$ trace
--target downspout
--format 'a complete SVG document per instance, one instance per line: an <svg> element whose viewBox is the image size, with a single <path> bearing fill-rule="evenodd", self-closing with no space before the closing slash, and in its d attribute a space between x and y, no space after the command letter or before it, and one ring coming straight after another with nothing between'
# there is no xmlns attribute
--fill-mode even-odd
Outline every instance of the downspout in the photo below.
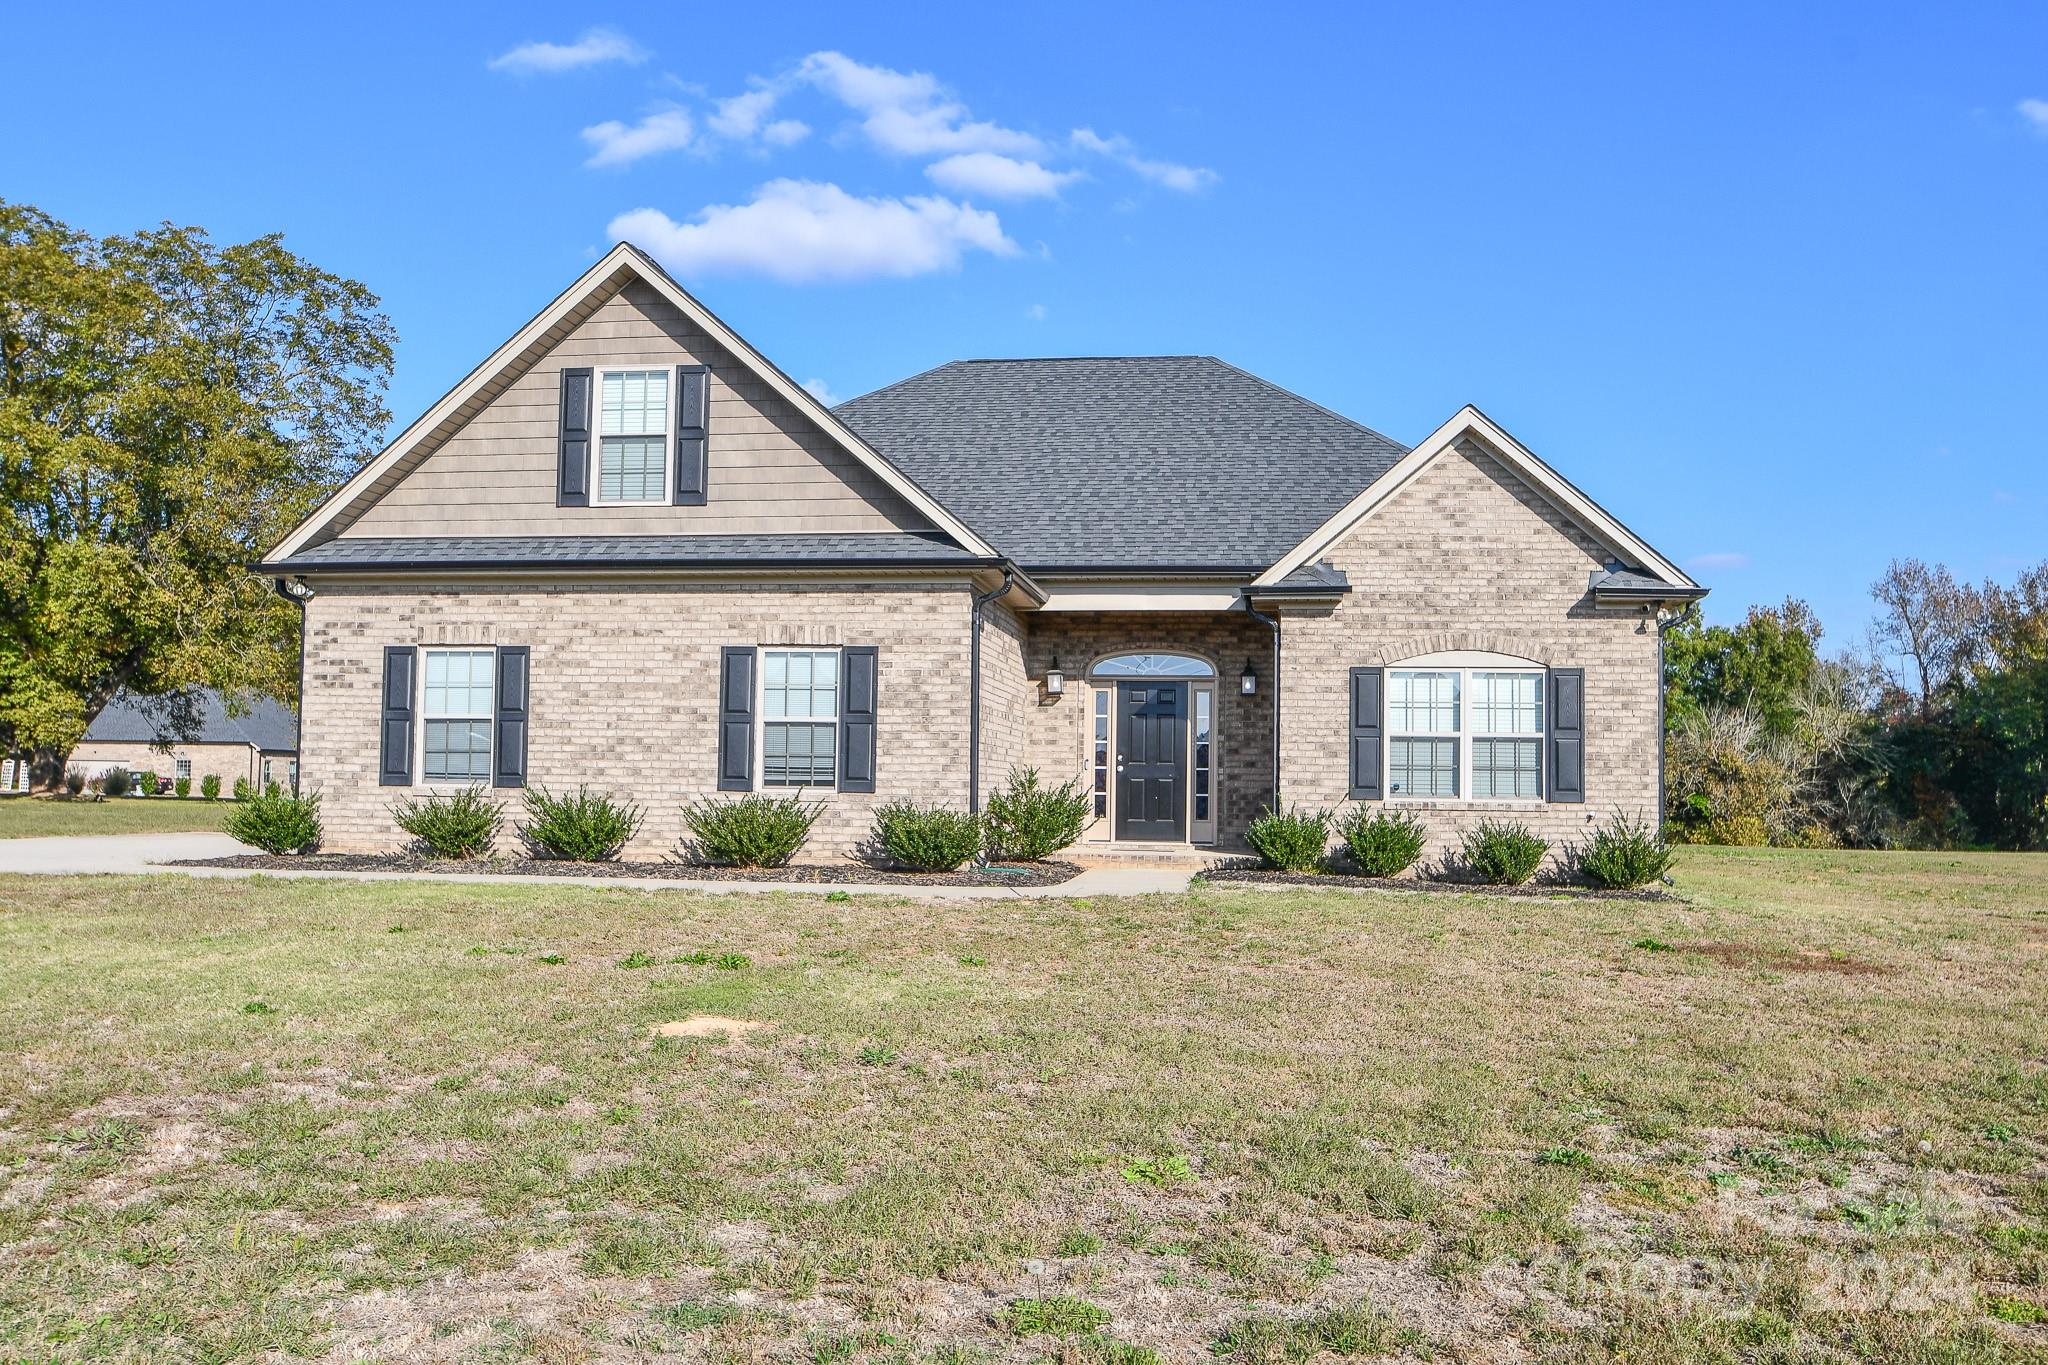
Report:
<svg viewBox="0 0 2048 1365"><path fill-rule="evenodd" d="M301 579L294 586L281 576L273 580L273 590L281 597L296 604L300 608L301 621L295 713L295 727L293 767L300 778L304 777L304 759L303 730L304 725L307 605L315 594ZM299 783L295 782L291 793L295 798L299 793ZM261 776L260 750L257 776Z"/></svg>
<svg viewBox="0 0 2048 1365"><path fill-rule="evenodd" d="M1269 616L1258 610L1247 595L1244 604L1247 615L1269 626L1272 634L1273 677L1271 681L1272 693L1272 744L1271 748L1272 788L1271 809L1277 814L1281 808L1281 787L1280 752L1282 690L1280 684L1281 660L1281 628L1278 616Z"/></svg>
<svg viewBox="0 0 2048 1365"><path fill-rule="evenodd" d="M1647 608L1654 616L1658 639L1657 664L1658 677L1657 696L1657 761L1656 796L1657 832L1661 838L1667 822L1666 797L1666 632L1683 617L1683 611L1667 613L1664 604L1660 603Z"/></svg>
<svg viewBox="0 0 2048 1365"><path fill-rule="evenodd" d="M1008 594L1015 585L1015 566L1005 565L1001 583L989 592L975 594L972 599L970 630L970 707L968 760L969 772L969 813L978 814L981 808L979 781L980 758L981 682L981 627L984 607Z"/></svg>

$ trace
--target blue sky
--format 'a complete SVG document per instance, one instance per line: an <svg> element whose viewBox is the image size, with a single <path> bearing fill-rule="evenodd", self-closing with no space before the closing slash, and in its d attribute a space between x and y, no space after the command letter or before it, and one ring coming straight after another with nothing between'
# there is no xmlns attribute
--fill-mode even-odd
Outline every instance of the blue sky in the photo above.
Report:
<svg viewBox="0 0 2048 1365"><path fill-rule="evenodd" d="M76 8L36 6L11 14L0 191L100 234L172 218L232 240L279 229L304 254L379 291L402 336L391 404L402 425L585 267L621 224L784 368L842 398L960 356L1212 352L1410 443L1473 401L1713 588L1717 620L1791 593L1811 600L1839 643L1862 632L1870 582L1895 554L1941 560L1973 579L2048 558L2048 90L2048 10L2038 5L1643 6L1230 8L746 6L373 6L212 8L202 22L152 6L94 8L88 55Z"/></svg>

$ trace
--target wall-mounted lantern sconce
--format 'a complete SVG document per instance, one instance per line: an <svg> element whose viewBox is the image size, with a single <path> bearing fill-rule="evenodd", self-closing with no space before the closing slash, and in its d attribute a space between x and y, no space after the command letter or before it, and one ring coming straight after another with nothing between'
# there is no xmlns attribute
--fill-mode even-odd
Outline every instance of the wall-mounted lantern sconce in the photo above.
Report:
<svg viewBox="0 0 2048 1365"><path fill-rule="evenodd" d="M1254 665L1251 659L1247 658L1239 680L1241 694L1248 696L1256 694L1257 689L1257 676Z"/></svg>
<svg viewBox="0 0 2048 1365"><path fill-rule="evenodd" d="M1056 697L1063 694L1065 678L1055 653L1050 667L1045 675L1044 682L1045 693L1049 696Z"/></svg>

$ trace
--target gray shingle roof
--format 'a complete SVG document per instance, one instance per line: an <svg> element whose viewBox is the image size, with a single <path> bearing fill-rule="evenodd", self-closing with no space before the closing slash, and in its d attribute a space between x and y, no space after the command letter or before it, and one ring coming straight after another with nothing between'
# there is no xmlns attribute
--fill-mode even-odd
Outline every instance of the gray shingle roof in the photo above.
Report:
<svg viewBox="0 0 2048 1365"><path fill-rule="evenodd" d="M1704 589L1680 589L1641 569L1624 567L1617 567L1601 571L1592 571L1589 576L1589 590L1599 594L1666 598L1674 600L1706 596Z"/></svg>
<svg viewBox="0 0 2048 1365"><path fill-rule="evenodd" d="M550 567L771 567L787 565L856 564L904 567L970 565L984 562L970 552L936 536L889 532L868 534L340 538L306 548L284 561L261 566L271 572L345 568L382 569L545 566Z"/></svg>
<svg viewBox="0 0 2048 1365"><path fill-rule="evenodd" d="M221 695L203 688L156 698L141 698L122 692L99 713L85 734L85 741L250 744L267 751L295 751L297 743L296 718L293 710L266 697L250 697L246 714L231 717Z"/></svg>
<svg viewBox="0 0 2048 1365"><path fill-rule="evenodd" d="M1302 565L1280 579L1277 586L1282 588L1308 591L1327 590L1349 590L1349 580L1345 574L1327 561L1318 561Z"/></svg>
<svg viewBox="0 0 2048 1365"><path fill-rule="evenodd" d="M1089 567L1263 570L1302 540L1406 453L1407 447L1210 356L957 361L839 405L834 414L1026 571Z"/></svg>

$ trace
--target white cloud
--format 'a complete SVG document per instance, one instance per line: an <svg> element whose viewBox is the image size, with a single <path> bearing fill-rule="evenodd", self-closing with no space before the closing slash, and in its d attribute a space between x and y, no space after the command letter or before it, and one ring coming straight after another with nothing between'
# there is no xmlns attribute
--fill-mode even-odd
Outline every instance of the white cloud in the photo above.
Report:
<svg viewBox="0 0 2048 1365"><path fill-rule="evenodd" d="M802 387L814 398L826 407L834 407L844 400L831 391L826 381L820 378L811 378L802 381Z"/></svg>
<svg viewBox="0 0 2048 1365"><path fill-rule="evenodd" d="M623 166L647 156L688 147L694 134L689 114L679 109L651 113L632 126L613 120L582 129L582 136L594 149L585 164L592 166Z"/></svg>
<svg viewBox="0 0 2048 1365"><path fill-rule="evenodd" d="M790 283L910 276L957 268L968 250L1008 256L1018 251L994 214L936 196L854 197L835 184L779 179L759 187L747 205L707 205L689 223L678 223L656 208L637 209L614 218L608 231L613 238L634 241L681 274L753 273Z"/></svg>
<svg viewBox="0 0 2048 1365"><path fill-rule="evenodd" d="M597 28L586 31L574 44L560 44L538 41L521 44L487 62L489 69L523 73L553 73L614 61L636 64L646 60L647 54L623 34L610 29Z"/></svg>
<svg viewBox="0 0 2048 1365"><path fill-rule="evenodd" d="M2037 134L2048 137L2048 99L2028 98L2019 101L2016 107L2018 112Z"/></svg>
<svg viewBox="0 0 2048 1365"><path fill-rule="evenodd" d="M750 139L758 131L763 120L772 110L781 93L778 88L765 87L715 101L714 113L706 120L709 128L722 136L738 140Z"/></svg>
<svg viewBox="0 0 2048 1365"><path fill-rule="evenodd" d="M803 139L811 131L808 125L799 120L791 119L775 120L767 125L761 130L761 138L773 146L787 146Z"/></svg>
<svg viewBox="0 0 2048 1365"><path fill-rule="evenodd" d="M982 151L1027 155L1039 154L1043 145L1036 136L988 122L972 120L967 108L955 99L928 73L901 73L885 67L864 65L832 50L813 53L800 62L793 79L813 86L864 116L862 127L869 140L883 150L906 156Z"/></svg>
<svg viewBox="0 0 2048 1365"><path fill-rule="evenodd" d="M934 183L960 193L980 193L1003 199L1049 198L1058 196L1063 185L1081 177L1081 172L1049 170L1035 161L1017 159L990 152L974 152L953 155L928 166L925 173Z"/></svg>
<svg viewBox="0 0 2048 1365"><path fill-rule="evenodd" d="M1118 161L1145 179L1180 192L1197 192L1215 183L1221 178L1213 170L1144 158L1138 155L1130 140L1120 135L1104 138L1085 127L1073 131L1070 139L1074 147Z"/></svg>
<svg viewBox="0 0 2048 1365"><path fill-rule="evenodd" d="M1041 303L1032 303L1025 311L1025 315L1030 321L1041 322L1047 318L1048 313L1045 305Z"/></svg>
<svg viewBox="0 0 2048 1365"><path fill-rule="evenodd" d="M1686 562L1688 568L1703 571L1731 571L1746 568L1750 561L1746 554L1738 552L1710 552L1691 557Z"/></svg>

